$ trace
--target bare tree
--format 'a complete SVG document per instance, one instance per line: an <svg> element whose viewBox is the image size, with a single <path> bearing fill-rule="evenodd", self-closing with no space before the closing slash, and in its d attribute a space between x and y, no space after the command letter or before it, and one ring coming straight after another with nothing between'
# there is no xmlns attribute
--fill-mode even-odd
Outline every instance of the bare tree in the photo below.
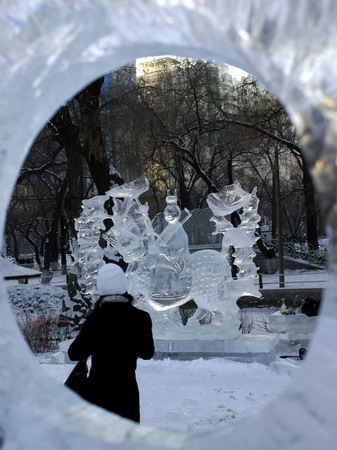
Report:
<svg viewBox="0 0 337 450"><path fill-rule="evenodd" d="M135 66L130 64L111 74L94 81L60 108L41 132L19 176L7 224L7 234L11 234L14 242L18 235L23 236L35 249L43 247L45 272L61 255L64 266L67 233L75 234L72 220L80 214L82 199L95 194L104 194L114 182L120 184L124 181L114 167L119 169L127 182L143 174L148 177L151 188L151 213L155 214L162 206L162 200L168 188L178 188L181 206L193 209L205 206L205 199L210 192L217 192L237 178L247 191L257 184L261 200L260 207L264 215L270 219L275 234L275 151L279 154L281 170L281 199L288 231L295 237L306 227L307 240L313 248L317 248L317 208L313 184L293 126L285 110L280 103L252 79L247 79L240 83L233 82L222 73L222 69L212 63L179 58L164 58L159 70L136 76ZM34 197L34 209L30 206Z"/></svg>
<svg viewBox="0 0 337 450"><path fill-rule="evenodd" d="M55 267L61 254L63 270L65 272L65 260L67 233L75 234L73 219L80 214L82 199L88 195L103 194L108 190L113 182L121 183L123 182L116 171L112 170L102 133L100 118L101 114L101 102L100 98L103 78L93 82L66 104L59 109L46 125L33 145L30 153L20 173L8 217L7 226L7 233L13 235L13 243L18 235L25 238L31 244L36 241L36 248L40 243L40 252L44 257L43 270L47 275L51 266Z"/></svg>
<svg viewBox="0 0 337 450"><path fill-rule="evenodd" d="M122 168L128 166L132 168L132 173L147 174L153 191L162 197L170 185L178 188L182 207L193 208L202 207L208 193L219 191L225 184L232 183L238 177L247 191L257 184L263 201L261 205L271 220L273 232L276 233L275 193L275 150L280 157L281 169L281 198L287 229L295 238L299 226L306 225L307 240L313 248L317 248L317 208L313 186L294 127L282 105L253 79L249 78L240 83L224 81L220 70L213 63L175 58L167 58L156 72L150 72L137 79L130 65L113 76L110 114L104 120L110 121L114 144ZM305 215L298 216L302 210L303 202Z"/></svg>

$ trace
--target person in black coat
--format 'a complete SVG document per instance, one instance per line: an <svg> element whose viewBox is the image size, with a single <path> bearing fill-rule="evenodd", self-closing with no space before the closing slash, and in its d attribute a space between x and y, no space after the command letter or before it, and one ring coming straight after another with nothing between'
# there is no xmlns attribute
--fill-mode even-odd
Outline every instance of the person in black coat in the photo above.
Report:
<svg viewBox="0 0 337 450"><path fill-rule="evenodd" d="M132 306L132 297L127 292L127 282L125 274L119 266L110 263L105 265L99 270L97 278L97 285L100 297L95 306L93 311L87 318L78 335L70 346L68 352L69 358L74 361L81 360L91 355L92 362L85 393L85 398L90 402L128 419L139 422L140 418L139 392L135 374L138 357L144 359L151 359L154 353L154 346L152 334L152 322L149 314Z"/></svg>

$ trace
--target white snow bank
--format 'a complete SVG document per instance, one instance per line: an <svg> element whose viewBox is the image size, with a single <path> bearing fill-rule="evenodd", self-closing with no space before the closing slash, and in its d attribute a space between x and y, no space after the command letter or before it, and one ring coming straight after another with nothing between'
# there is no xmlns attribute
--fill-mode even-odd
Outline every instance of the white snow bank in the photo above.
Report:
<svg viewBox="0 0 337 450"><path fill-rule="evenodd" d="M201 359L189 361L163 360L138 361L137 377L138 381L141 401L141 423L172 430L193 431L210 430L256 414L266 405L274 399L292 381L288 373L279 374L267 366L256 363L240 363L218 358L207 360ZM59 382L63 383L73 366L56 364L43 364L44 369Z"/></svg>

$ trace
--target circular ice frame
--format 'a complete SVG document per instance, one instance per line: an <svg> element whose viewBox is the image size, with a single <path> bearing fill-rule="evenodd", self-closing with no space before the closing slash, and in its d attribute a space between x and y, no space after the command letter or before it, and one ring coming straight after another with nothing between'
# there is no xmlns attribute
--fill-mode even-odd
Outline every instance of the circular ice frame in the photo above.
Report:
<svg viewBox="0 0 337 450"><path fill-rule="evenodd" d="M328 214L332 247L330 251L330 279L316 335L303 369L287 391L255 417L222 431L198 434L176 433L136 425L84 402L46 376L33 358L20 335L9 308L3 283L1 287L0 316L0 446L10 449L87 449L124 448L245 449L336 448L337 436L336 415L337 409L337 326L336 295L337 286L335 237L336 211L336 118L337 2L330 0L318 2L283 0L266 1L262 0L72 0L11 0L2 5L0 16L1 51L0 56L1 73L0 118L1 145L0 188L3 229L7 206L18 171L37 133L61 104L95 78L137 57L159 54L175 54L223 61L245 68L271 89L286 105L302 136L307 157L320 192L323 213Z"/></svg>

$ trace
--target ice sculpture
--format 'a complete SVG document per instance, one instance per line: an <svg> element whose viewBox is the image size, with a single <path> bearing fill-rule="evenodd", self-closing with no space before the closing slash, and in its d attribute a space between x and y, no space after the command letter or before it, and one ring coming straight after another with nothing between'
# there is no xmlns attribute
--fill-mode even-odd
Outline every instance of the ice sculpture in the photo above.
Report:
<svg viewBox="0 0 337 450"><path fill-rule="evenodd" d="M74 261L73 265L70 269L70 272L74 272L81 278L83 291L87 294L91 295L96 294L96 277L98 269L104 264L103 257L104 251L98 244L102 229L104 229L102 221L106 216L104 209L104 204L110 197L106 195L96 196L90 199L83 200L82 205L83 210L81 216L75 220L75 227L77 231L77 242L73 239L72 246Z"/></svg>
<svg viewBox="0 0 337 450"><path fill-rule="evenodd" d="M103 236L123 257L128 264L127 274L129 281L129 290L136 296L142 296L156 308L164 309L176 306L187 301L191 286L191 276L189 266L188 238L179 221L180 213L176 195L167 197L167 206L165 210L165 217L168 224L164 231L158 237L154 231L148 215L148 206L140 203L138 197L149 188L148 182L145 177L141 177L134 181L112 189L106 193L114 199L113 214L114 226Z"/></svg>
<svg viewBox="0 0 337 450"><path fill-rule="evenodd" d="M151 247L150 268L151 286L149 300L150 304L157 308L160 306L166 309L172 307L185 303L190 299L189 295L191 290L192 278L190 263L190 256L187 235L179 221L181 214L180 210L177 204L176 190L174 195L167 195L166 199L167 205L164 211L164 215L167 225L155 242Z"/></svg>
<svg viewBox="0 0 337 450"><path fill-rule="evenodd" d="M207 201L214 215L212 219L216 225L215 233L223 233L222 247L221 252L213 250L201 250L190 255L187 235L183 228L183 222L188 220L189 213L182 223L179 221L181 213L177 203L177 194L166 196L167 205L164 212L166 226L158 236L155 232L148 216L148 206L140 203L139 196L148 189L148 182L144 176L134 181L112 189L106 193L114 199L113 215L114 225L103 237L120 253L129 264L127 271L130 292L137 298L142 298L156 310L166 310L183 304L193 298L199 308L198 318L202 317L203 312L211 312L218 321L220 313L228 319L236 313L235 301L242 295L261 296L253 283L257 277L255 265L253 261L254 254L252 247L256 240L255 231L259 218L257 213L258 201L255 190L250 194L243 190L238 182L226 187L219 193L209 195ZM239 268L238 279L233 280L228 255L230 245L236 246L236 264ZM239 211L241 222L236 229L227 218L233 211Z"/></svg>
<svg viewBox="0 0 337 450"><path fill-rule="evenodd" d="M153 231L151 222L148 216L148 206L140 204L138 197L144 192L148 190L149 186L147 179L143 176L134 181L110 189L106 194L114 198L113 215L114 226L108 232L104 234L104 238L122 255L125 262L130 263L141 260L147 254L148 246L152 241Z"/></svg>
<svg viewBox="0 0 337 450"><path fill-rule="evenodd" d="M259 201L256 194L256 188L249 194L243 190L237 181L232 185L226 186L220 194L213 193L208 196L207 202L214 215L211 220L215 222L216 228L215 234L219 233L223 234L222 247L221 252L223 256L228 256L230 247L233 246L236 252L232 253L233 263L238 268L237 277L237 281L230 278L225 285L227 289L227 298L234 294L238 298L242 295L250 295L258 297L261 295L254 285L254 281L257 277L257 269L253 260L255 254L252 248L258 238L255 233L260 217L257 213L257 210ZM240 218L240 223L236 228L226 219L226 215L231 214L236 211Z"/></svg>
<svg viewBox="0 0 337 450"><path fill-rule="evenodd" d="M235 260L235 264L238 268L237 277L241 284L242 288L246 290L247 294L243 290L242 295L252 295L257 297L260 296L258 291L250 281L257 279L256 266L253 260L255 254L252 248L258 239L259 237L256 232L256 229L261 218L257 212L259 201L256 192L257 188L254 188L251 194L247 207L243 209L242 213L239 212L239 216L241 221L237 229L240 234L235 244L235 253L232 255Z"/></svg>
<svg viewBox="0 0 337 450"><path fill-rule="evenodd" d="M260 217L257 213L258 201L255 188L251 194L243 190L236 180L233 185L225 186L220 193L211 193L207 198L207 202L213 213L211 220L215 223L215 230L213 234L223 233L221 253L214 250L203 250L196 252L192 255L193 286L192 295L199 308L210 311L219 322L219 312L226 320L226 326L232 330L236 329L237 313L236 301L243 295L249 295L257 297L262 296L253 283L257 277L257 269L253 261L255 254L252 248L256 241L255 232ZM229 256L229 250L231 246L235 247L234 259L239 270L237 279L233 279ZM226 217L237 211L242 222L235 228Z"/></svg>
<svg viewBox="0 0 337 450"><path fill-rule="evenodd" d="M269 2L257 0L199 1L127 0L94 0L66 2L55 0L11 0L3 3L1 10L1 118L0 123L2 140L0 190L3 222L6 209L18 171L37 133L55 110L82 87L105 72L116 68L137 57L175 51L183 55L227 61L251 72L276 94L291 113L303 142L306 159L314 175L324 217L328 218L331 246L330 275L318 328L307 359L300 374L281 397L243 424L234 422L213 433L184 434L134 425L87 404L49 379L38 366L26 348L7 303L5 286L1 287L0 316L1 336L0 447L18 449L22 448L38 450L47 447L54 450L64 449L65 443L72 449L141 448L148 449L165 445L169 448L207 448L222 449L225 441L228 448L273 449L295 448L299 449L318 448L332 449L336 447L337 433L335 409L337 362L335 343L337 336L336 282L337 278L336 223L336 139L337 93L335 80L337 44L337 3L333 0L323 0L319 2L280 0Z"/></svg>

